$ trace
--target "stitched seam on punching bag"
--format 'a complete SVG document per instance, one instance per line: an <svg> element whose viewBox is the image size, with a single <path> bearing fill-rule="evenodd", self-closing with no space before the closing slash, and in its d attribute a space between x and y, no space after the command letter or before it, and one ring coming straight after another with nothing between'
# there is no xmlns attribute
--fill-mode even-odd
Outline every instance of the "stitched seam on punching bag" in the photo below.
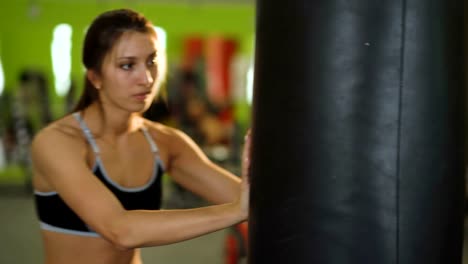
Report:
<svg viewBox="0 0 468 264"><path fill-rule="evenodd" d="M404 77L405 59L406 25L406 6L407 2L406 0L402 0L401 31L400 55L399 76L398 114L397 145L396 172L396 263L399 264L400 262L400 187L401 181L400 183L401 149L402 118L403 104L403 99Z"/></svg>

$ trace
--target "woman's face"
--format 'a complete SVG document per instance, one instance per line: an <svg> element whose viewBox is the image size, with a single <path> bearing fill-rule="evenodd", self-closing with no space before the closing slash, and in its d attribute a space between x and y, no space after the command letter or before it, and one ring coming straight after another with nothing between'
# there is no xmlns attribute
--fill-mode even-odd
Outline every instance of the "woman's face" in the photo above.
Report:
<svg viewBox="0 0 468 264"><path fill-rule="evenodd" d="M133 31L124 32L116 42L114 46L105 57L102 66L101 73L97 77L97 81L94 86L98 87L101 101L104 106L116 107L129 112L143 112L149 108L157 92L156 82L158 71L156 60L157 52L157 43L156 36L148 33L144 33Z"/></svg>

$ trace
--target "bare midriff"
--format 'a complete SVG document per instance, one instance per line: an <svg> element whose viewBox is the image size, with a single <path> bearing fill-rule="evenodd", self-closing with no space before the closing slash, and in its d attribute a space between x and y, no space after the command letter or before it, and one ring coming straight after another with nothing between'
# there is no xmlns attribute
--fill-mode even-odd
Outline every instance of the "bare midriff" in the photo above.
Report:
<svg viewBox="0 0 468 264"><path fill-rule="evenodd" d="M90 237L65 234L44 230L41 231L43 240L45 264L64 264L62 263L72 264L142 264L140 253L140 249L131 249L125 250L119 249L101 237Z"/></svg>

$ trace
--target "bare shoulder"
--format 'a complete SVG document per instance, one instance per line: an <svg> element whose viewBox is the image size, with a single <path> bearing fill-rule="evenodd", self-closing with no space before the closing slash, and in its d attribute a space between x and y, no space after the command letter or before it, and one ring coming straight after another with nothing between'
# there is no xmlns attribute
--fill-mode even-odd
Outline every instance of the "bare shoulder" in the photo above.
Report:
<svg viewBox="0 0 468 264"><path fill-rule="evenodd" d="M76 164L85 163L86 158L87 148L85 139L76 121L71 116L67 116L59 120L53 122L44 128L35 135L31 147L31 155L33 166L33 184L37 190L46 191L53 191L54 189L50 183L59 177L66 175L60 171L70 171Z"/></svg>
<svg viewBox="0 0 468 264"><path fill-rule="evenodd" d="M145 124L148 129L158 145L164 149L168 153L170 158L181 157L188 157L188 159L202 158L205 159L205 155L204 154L194 140L182 131L176 128L172 127L156 122L145 120Z"/></svg>
<svg viewBox="0 0 468 264"><path fill-rule="evenodd" d="M180 137L186 137L185 133L184 133L180 130L176 128L172 127L156 122L146 119L145 119L144 123L146 127L147 127L153 138L158 139L164 141L168 141L180 139Z"/></svg>
<svg viewBox="0 0 468 264"><path fill-rule="evenodd" d="M86 147L85 140L83 134L75 120L71 116L67 116L63 118L53 122L38 132L34 137L31 147L34 156L34 151L45 151L48 149L53 149L56 151L62 149L62 150L71 149L75 150L80 147L84 148Z"/></svg>

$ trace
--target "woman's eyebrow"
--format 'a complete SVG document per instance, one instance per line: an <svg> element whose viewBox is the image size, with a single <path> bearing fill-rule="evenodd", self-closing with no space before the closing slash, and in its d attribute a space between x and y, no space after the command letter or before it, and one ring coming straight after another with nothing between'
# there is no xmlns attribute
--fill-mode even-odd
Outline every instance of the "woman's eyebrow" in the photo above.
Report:
<svg viewBox="0 0 468 264"><path fill-rule="evenodd" d="M117 56L117 60L128 60L137 59L137 56L124 56L126 55L118 57ZM146 56L148 57L156 57L157 55L157 51L155 51L151 52L151 53Z"/></svg>
<svg viewBox="0 0 468 264"><path fill-rule="evenodd" d="M117 57L117 60L129 60L136 59L136 56L120 56L122 57Z"/></svg>

